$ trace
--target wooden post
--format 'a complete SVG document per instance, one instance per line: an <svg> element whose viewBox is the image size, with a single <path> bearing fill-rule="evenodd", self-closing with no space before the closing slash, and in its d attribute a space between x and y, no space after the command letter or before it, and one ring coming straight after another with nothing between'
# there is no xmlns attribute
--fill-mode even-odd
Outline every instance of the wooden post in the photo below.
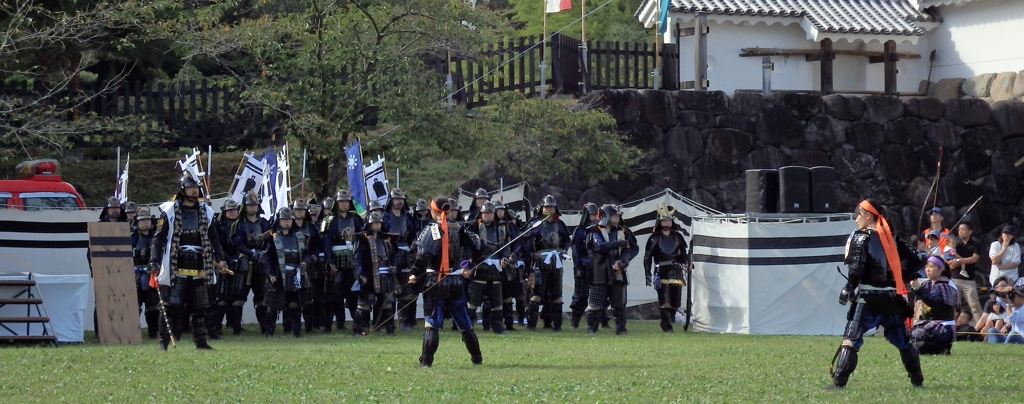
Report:
<svg viewBox="0 0 1024 404"><path fill-rule="evenodd" d="M699 13L696 19L695 32L695 70L694 91L706 91L709 84L707 77L707 35L708 31L707 22L707 13Z"/></svg>
<svg viewBox="0 0 1024 404"><path fill-rule="evenodd" d="M896 42L893 40L889 40L884 45L884 71L885 93L887 95L897 95L897 76L898 72L896 64L899 59L899 56L896 52Z"/></svg>
<svg viewBox="0 0 1024 404"><path fill-rule="evenodd" d="M831 39L825 38L820 43L820 90L823 95L828 95L834 93L833 65L833 61L835 57L835 53L833 49L833 43Z"/></svg>

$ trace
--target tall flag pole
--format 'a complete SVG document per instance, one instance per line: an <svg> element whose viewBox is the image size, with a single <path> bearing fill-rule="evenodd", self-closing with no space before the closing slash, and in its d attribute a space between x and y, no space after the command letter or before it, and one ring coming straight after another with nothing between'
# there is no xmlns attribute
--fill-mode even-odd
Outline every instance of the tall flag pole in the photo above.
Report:
<svg viewBox="0 0 1024 404"><path fill-rule="evenodd" d="M659 62L660 56L659 48L661 40L659 36L665 34L667 30L667 17L671 0L656 0L656 3L658 11L658 18L655 29L655 39L654 50L655 54L654 69L652 73L653 79L653 88L656 90L660 88L661 84L661 73L659 67Z"/></svg>
<svg viewBox="0 0 1024 404"><path fill-rule="evenodd" d="M119 174L117 187L115 191L115 196L122 204L128 202L128 192L127 190L129 175L130 153L128 153L124 167L120 174Z"/></svg>
<svg viewBox="0 0 1024 404"><path fill-rule="evenodd" d="M586 43L586 37L585 30L586 22L585 18L586 16L586 9L585 4L586 0L581 0L581 42Z"/></svg>

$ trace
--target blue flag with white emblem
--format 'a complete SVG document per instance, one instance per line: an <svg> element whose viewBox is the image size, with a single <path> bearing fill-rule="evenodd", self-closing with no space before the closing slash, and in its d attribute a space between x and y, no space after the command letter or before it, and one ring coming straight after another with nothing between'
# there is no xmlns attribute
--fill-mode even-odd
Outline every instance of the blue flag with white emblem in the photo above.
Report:
<svg viewBox="0 0 1024 404"><path fill-rule="evenodd" d="M361 154L361 146L358 140L345 148L347 159L347 174L349 190L353 199L353 203L357 213L366 207L365 185L365 179L363 173L363 166Z"/></svg>

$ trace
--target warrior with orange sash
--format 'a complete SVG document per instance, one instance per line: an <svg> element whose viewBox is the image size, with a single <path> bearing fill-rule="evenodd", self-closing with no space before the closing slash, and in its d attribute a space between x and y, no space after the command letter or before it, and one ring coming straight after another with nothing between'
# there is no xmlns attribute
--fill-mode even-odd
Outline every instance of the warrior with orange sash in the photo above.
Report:
<svg viewBox="0 0 1024 404"><path fill-rule="evenodd" d="M918 350L912 345L906 322L913 312L907 303L905 282L914 278L914 274L925 262L903 238L893 234L879 204L870 200L864 200L855 211L858 230L852 233L848 241L845 262L849 269L848 282L840 294L839 303L845 305L852 300L843 341L834 358L837 362L832 372L833 383L827 387L832 389L845 387L850 376L856 368L859 349L863 343L863 331L882 326L886 339L899 349L901 359L913 386L920 387L923 382Z"/></svg>

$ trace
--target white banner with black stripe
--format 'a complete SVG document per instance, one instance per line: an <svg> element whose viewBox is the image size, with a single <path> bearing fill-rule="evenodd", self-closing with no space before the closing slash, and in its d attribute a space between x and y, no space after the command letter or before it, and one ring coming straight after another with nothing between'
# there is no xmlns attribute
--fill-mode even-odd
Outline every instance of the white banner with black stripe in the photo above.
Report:
<svg viewBox="0 0 1024 404"><path fill-rule="evenodd" d="M694 310L694 326L697 331L761 334L841 335L845 326L847 308L839 305L837 299L845 281L837 271L837 265L845 270L843 262L846 240L856 227L850 215L832 215L819 217L757 218L753 219L743 216L714 215L695 219L692 227Z"/></svg>

